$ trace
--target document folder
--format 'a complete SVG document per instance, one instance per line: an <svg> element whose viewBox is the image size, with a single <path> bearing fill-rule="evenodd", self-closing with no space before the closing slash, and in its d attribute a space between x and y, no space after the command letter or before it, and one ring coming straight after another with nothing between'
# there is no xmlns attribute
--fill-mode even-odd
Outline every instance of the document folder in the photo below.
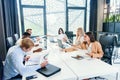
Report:
<svg viewBox="0 0 120 80"><path fill-rule="evenodd" d="M38 69L37 72L38 72L47 77L51 76L56 73L62 70L61 69L61 68L58 67L50 64L47 64L47 66L43 68Z"/></svg>

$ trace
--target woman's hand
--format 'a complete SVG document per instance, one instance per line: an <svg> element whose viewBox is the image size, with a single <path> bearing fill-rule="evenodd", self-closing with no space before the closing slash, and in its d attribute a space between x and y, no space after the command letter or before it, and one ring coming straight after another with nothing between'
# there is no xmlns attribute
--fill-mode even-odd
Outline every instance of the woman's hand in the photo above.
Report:
<svg viewBox="0 0 120 80"><path fill-rule="evenodd" d="M91 53L85 53L92 58L93 58L93 54Z"/></svg>

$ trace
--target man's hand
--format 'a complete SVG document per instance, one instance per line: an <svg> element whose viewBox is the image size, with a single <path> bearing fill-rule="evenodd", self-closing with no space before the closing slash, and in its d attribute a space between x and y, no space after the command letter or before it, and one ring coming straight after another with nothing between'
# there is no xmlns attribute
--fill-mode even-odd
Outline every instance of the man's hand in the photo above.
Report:
<svg viewBox="0 0 120 80"><path fill-rule="evenodd" d="M42 48L39 48L35 50L34 49L33 53L37 52L41 52L42 50Z"/></svg>
<svg viewBox="0 0 120 80"><path fill-rule="evenodd" d="M25 59L23 60L28 61L30 57L30 56L27 56L23 58Z"/></svg>
<svg viewBox="0 0 120 80"><path fill-rule="evenodd" d="M40 64L42 68L46 66L48 63L48 61L44 61L44 62Z"/></svg>

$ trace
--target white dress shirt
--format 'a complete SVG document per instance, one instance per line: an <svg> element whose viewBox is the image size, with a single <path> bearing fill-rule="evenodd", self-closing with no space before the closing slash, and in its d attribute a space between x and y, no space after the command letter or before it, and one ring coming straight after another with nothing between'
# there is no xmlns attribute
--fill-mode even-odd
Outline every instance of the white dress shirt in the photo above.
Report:
<svg viewBox="0 0 120 80"><path fill-rule="evenodd" d="M19 74L23 76L27 75L32 72L33 72L41 67L40 66L40 65L26 66L23 64L25 53L21 48L19 45L18 45L11 47L8 51L5 62L4 71L4 80L10 79L10 78L14 77Z"/></svg>

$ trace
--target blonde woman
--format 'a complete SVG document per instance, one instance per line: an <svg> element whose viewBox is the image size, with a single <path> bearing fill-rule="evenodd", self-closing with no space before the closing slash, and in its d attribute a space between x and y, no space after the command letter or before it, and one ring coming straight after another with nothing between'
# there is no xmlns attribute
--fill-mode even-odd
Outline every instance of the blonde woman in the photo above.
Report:
<svg viewBox="0 0 120 80"><path fill-rule="evenodd" d="M84 32L82 28L80 26L77 30L76 34L75 45L78 45L82 43L84 39Z"/></svg>
<svg viewBox="0 0 120 80"><path fill-rule="evenodd" d="M84 39L84 32L82 28L81 27L77 28L75 43L69 48L64 49L61 51L69 52L77 50L81 48L81 44L83 43Z"/></svg>

